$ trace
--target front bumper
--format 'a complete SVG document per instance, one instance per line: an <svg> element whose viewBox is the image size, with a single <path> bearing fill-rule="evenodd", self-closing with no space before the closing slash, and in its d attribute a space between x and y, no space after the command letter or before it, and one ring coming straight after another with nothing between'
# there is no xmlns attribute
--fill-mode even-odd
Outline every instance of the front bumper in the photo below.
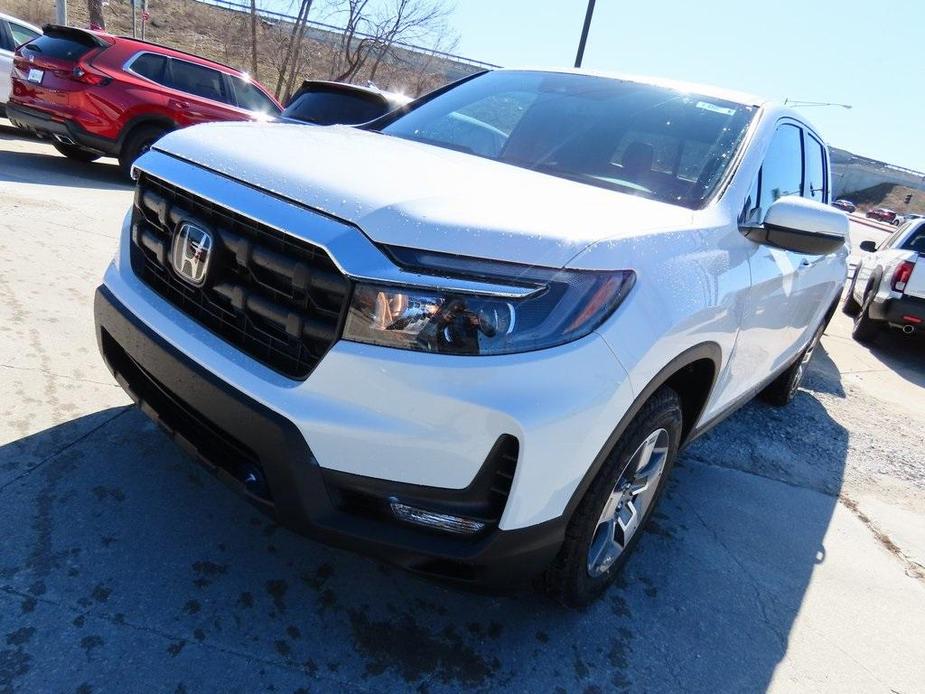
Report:
<svg viewBox="0 0 925 694"><path fill-rule="evenodd" d="M344 494L373 491L378 495L414 498L454 504L454 498L441 491L343 474L321 468L298 428L290 421L233 388L185 356L131 314L105 286L97 289L94 308L98 345L109 369L138 405L185 449L229 484L237 486L284 525L323 542L364 553L424 575L470 585L504 586L527 580L542 571L554 559L564 537L565 521L562 517L515 531L492 527L473 537L459 537L435 533L365 514L354 506L343 507ZM256 493L242 481L246 473L262 472L269 493Z"/></svg>
<svg viewBox="0 0 925 694"><path fill-rule="evenodd" d="M563 515L589 468L636 397L627 374L601 336L594 334L560 347L528 353L482 357L459 357L383 348L340 340L333 345L305 381L289 379L246 355L157 294L133 272L130 259L130 217L126 215L118 254L105 275L104 284L128 312L179 352L229 386L294 424L309 445L319 466L326 470L432 488L460 490L470 487L497 440L507 434L520 442L515 478L499 527L506 531L536 525ZM261 214L272 217L280 206L286 206L277 228L311 229L313 236L327 233L336 248L365 239L355 228L340 225L260 193L256 199ZM234 184L234 192L244 199L249 189Z"/></svg>

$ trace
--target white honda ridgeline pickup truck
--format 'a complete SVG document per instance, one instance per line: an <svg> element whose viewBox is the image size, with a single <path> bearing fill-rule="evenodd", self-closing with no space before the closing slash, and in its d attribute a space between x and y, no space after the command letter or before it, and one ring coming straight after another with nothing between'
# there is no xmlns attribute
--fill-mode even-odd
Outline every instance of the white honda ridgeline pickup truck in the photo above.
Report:
<svg viewBox="0 0 925 694"><path fill-rule="evenodd" d="M288 526L323 541L368 553L415 572L467 584L504 584L534 576L567 605L587 604L610 583L639 539L681 447L760 392L779 406L793 398L812 352L837 302L846 274L847 217L827 204L831 187L826 145L799 114L745 95L708 88L569 71L498 70L462 80L361 128L279 124L213 124L169 133L136 163L137 189L117 254L96 295L95 316L101 354L123 388L180 444Z"/></svg>

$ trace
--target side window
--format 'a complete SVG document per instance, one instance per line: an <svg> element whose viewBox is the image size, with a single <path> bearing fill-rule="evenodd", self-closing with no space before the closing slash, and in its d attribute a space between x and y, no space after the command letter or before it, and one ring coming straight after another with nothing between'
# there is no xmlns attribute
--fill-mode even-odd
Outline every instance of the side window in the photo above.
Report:
<svg viewBox="0 0 925 694"><path fill-rule="evenodd" d="M804 130L805 160L805 179L803 197L815 200L819 202L825 202L826 196L826 171L824 146L813 136Z"/></svg>
<svg viewBox="0 0 925 694"><path fill-rule="evenodd" d="M13 49L11 42L8 38L6 29L4 26L5 23L4 20L0 19L0 50L12 51Z"/></svg>
<svg viewBox="0 0 925 694"><path fill-rule="evenodd" d="M158 83L165 84L165 71L167 60L164 56L157 55L149 53L145 53L136 58L131 64L129 68L134 73Z"/></svg>
<svg viewBox="0 0 925 694"><path fill-rule="evenodd" d="M169 87L193 95L219 102L231 102L225 90L222 72L181 60L171 59L170 63L169 78L167 83Z"/></svg>
<svg viewBox="0 0 925 694"><path fill-rule="evenodd" d="M261 90L251 83L236 77L229 76L235 92L236 100L237 105L241 108L251 111L276 114L280 110Z"/></svg>
<svg viewBox="0 0 925 694"><path fill-rule="evenodd" d="M912 250L925 255L925 223L919 223L902 245L902 250Z"/></svg>
<svg viewBox="0 0 925 694"><path fill-rule="evenodd" d="M800 129L794 125L785 124L778 127L763 163L760 176L759 205L763 215L771 204L781 197L789 195L801 195L803 174L803 161Z"/></svg>
<svg viewBox="0 0 925 694"><path fill-rule="evenodd" d="M903 226L888 236L877 245L878 250L894 248L901 237L903 237L906 231L906 225Z"/></svg>
<svg viewBox="0 0 925 694"><path fill-rule="evenodd" d="M30 41L40 35L40 34L29 28L14 22L9 22L10 31L12 36L14 48Z"/></svg>

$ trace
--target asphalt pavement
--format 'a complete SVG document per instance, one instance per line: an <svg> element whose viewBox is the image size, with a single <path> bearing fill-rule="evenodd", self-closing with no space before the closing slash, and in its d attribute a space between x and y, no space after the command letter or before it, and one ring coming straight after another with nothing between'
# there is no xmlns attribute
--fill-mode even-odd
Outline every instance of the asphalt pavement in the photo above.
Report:
<svg viewBox="0 0 925 694"><path fill-rule="evenodd" d="M787 409L752 403L688 449L679 461L660 509L618 584L587 611L566 610L533 593L496 597L461 593L345 552L325 547L278 527L196 465L131 406L98 357L93 330L92 295L115 249L120 222L132 196L112 161L78 165L59 156L49 145L0 132L0 572L0 692L143 692L450 691L812 691L919 692L925 690L925 458L920 431L925 420L924 343L889 334L869 350L850 340L848 320L839 314L824 338L804 389Z"/></svg>

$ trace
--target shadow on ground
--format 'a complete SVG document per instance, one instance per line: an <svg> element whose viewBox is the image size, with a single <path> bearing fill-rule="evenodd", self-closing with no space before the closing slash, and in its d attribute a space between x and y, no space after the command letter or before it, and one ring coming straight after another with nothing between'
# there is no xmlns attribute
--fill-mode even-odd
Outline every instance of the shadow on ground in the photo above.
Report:
<svg viewBox="0 0 925 694"><path fill-rule="evenodd" d="M806 386L813 391L826 393L845 399L846 395L841 381L841 377L838 367L829 355L825 348L824 343L820 342L815 349L812 357L811 366L804 377Z"/></svg>
<svg viewBox="0 0 925 694"><path fill-rule="evenodd" d="M897 374L914 385L925 388L925 336L921 333L910 336L905 335L897 329L883 329L870 347L871 354Z"/></svg>
<svg viewBox="0 0 925 694"><path fill-rule="evenodd" d="M131 183L123 176L114 159L104 158L92 163L84 163L71 160L58 153L50 142L43 142L43 146L47 148L47 153L19 152L0 148L0 181L23 181L74 188L83 188L113 190L125 190L131 187ZM0 129L0 143L28 139L6 129ZM21 174L27 172L25 177Z"/></svg>
<svg viewBox="0 0 925 694"><path fill-rule="evenodd" d="M599 603L583 612L564 610L531 592L507 598L470 595L419 580L402 572L298 537L268 520L184 456L137 411L114 409L69 422L0 449L0 460L23 451L44 451L33 469L0 487L0 524L5 530L0 566L0 687L35 691L113 690L204 691L273 691L419 688L433 691L461 689L597 691L613 689L763 691L785 651L789 633L815 566L825 560L824 538L836 500L847 450L847 435L810 393L801 392L791 409L775 410L755 403L694 444L680 460L662 504L622 579ZM796 420L811 418L819 434L812 442L797 434ZM801 519L783 530L781 519Z"/></svg>

